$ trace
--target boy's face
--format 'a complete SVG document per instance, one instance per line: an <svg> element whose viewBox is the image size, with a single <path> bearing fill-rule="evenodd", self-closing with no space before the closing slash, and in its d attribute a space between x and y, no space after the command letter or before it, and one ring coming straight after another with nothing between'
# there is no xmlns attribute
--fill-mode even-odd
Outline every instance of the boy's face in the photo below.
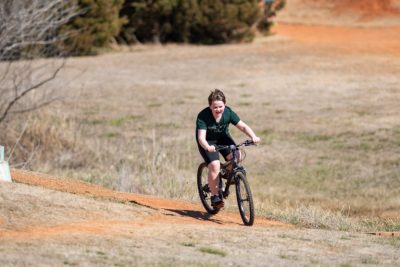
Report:
<svg viewBox="0 0 400 267"><path fill-rule="evenodd" d="M210 108L212 111L213 116L216 118L220 117L223 113L225 108L225 105L223 101L216 100L218 101L213 101L210 106Z"/></svg>

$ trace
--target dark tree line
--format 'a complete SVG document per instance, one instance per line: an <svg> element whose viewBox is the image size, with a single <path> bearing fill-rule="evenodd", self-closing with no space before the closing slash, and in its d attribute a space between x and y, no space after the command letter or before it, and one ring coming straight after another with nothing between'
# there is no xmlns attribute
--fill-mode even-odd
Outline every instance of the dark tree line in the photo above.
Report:
<svg viewBox="0 0 400 267"><path fill-rule="evenodd" d="M121 15L128 18L128 23L123 26L119 37L124 41L128 43L137 42L182 42L214 44L238 41L244 40L252 38L251 28L261 15L257 0L161 0L157 1L127 0L121 11Z"/></svg>
<svg viewBox="0 0 400 267"><path fill-rule="evenodd" d="M29 16L20 16L20 10L33 9L32 13L42 12L45 8L42 3L48 4L47 0L41 2L37 0L4 0L0 7L0 13L5 14L0 19L8 19L21 20L15 29L17 33L23 30L23 34L18 35L14 34L10 35L5 31L14 29L3 27L10 24L6 20L0 27L1 40L0 45L5 42L13 48L12 53L0 49L0 53L6 54L11 59L16 59L38 54L46 56L53 56L62 53L69 56L84 55L95 53L97 49L108 46L112 42L127 44L154 42L165 43L169 42L207 44L215 44L252 41L256 29L263 32L268 32L270 26L269 15L283 7L285 0L268 0L268 3L273 3L274 8L271 13L271 4L264 4L267 0L65 0L50 2L49 6L59 8L56 18L62 17L63 21L57 21L54 25L52 17L42 21L41 31L31 30L32 35L38 36L42 45L39 50L38 42L35 42L35 52L27 43L23 42L24 48L18 40L11 40L8 36L25 38L31 27L37 27L37 24L31 24ZM70 7L75 7L80 11L72 16L61 13ZM51 16L55 11L49 8L47 15Z"/></svg>
<svg viewBox="0 0 400 267"><path fill-rule="evenodd" d="M215 44L250 41L254 38L254 29L268 31L270 25L264 20L265 12L260 6L260 0L111 0L74 0L84 12L62 28L64 32L72 33L72 37L65 42L65 46L71 54L78 55L93 53L98 48L104 47L112 41L127 44L154 42L165 43L170 42L208 44ZM284 0L274 0L280 5L284 5ZM259 27L258 23L263 23L263 27Z"/></svg>

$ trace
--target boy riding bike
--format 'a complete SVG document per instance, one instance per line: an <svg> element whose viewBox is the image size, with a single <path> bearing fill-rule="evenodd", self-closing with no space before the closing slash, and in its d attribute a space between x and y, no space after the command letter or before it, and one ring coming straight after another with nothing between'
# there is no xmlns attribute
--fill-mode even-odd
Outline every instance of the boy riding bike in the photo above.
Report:
<svg viewBox="0 0 400 267"><path fill-rule="evenodd" d="M212 206L216 208L220 208L224 206L223 200L218 193L218 187L219 181L218 175L220 171L220 165L219 154L216 150L215 145L231 145L235 144L229 132L229 124L231 123L250 138L257 145L260 141L260 140L249 126L243 122L233 110L227 106L225 106L226 102L225 96L221 90L217 89L211 92L208 98L209 107L204 108L197 116L196 127L196 139L200 153L207 165L208 169L208 184L212 194L211 201ZM226 160L232 159L232 154L227 150L221 150L220 152Z"/></svg>

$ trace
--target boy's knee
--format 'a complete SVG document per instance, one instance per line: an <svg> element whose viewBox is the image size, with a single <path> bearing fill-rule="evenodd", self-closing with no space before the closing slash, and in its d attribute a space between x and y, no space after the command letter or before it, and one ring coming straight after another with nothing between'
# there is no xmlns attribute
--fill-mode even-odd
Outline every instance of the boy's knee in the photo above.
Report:
<svg viewBox="0 0 400 267"><path fill-rule="evenodd" d="M215 171L219 169L220 167L220 161L214 160L216 161L213 161L208 164L208 168L211 170Z"/></svg>

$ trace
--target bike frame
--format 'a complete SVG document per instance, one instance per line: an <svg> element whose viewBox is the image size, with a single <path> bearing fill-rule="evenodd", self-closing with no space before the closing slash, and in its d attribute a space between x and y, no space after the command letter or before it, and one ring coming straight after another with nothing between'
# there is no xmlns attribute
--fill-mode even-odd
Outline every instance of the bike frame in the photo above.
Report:
<svg viewBox="0 0 400 267"><path fill-rule="evenodd" d="M239 151L241 146L247 146L255 144L250 140L246 140L246 141L238 145L220 146L216 146L216 151L219 151L225 149L229 149L232 153L232 159L228 161L232 166L232 170L230 174L226 178L226 185L224 190L220 187L222 187L222 176L220 171L219 180L219 186L223 197L226 198L229 193L229 188L231 184L232 179L235 179L236 175L235 174L240 171L246 174L246 171L244 167L239 164L238 160L237 151ZM226 168L229 164L229 163L223 168L220 169L226 172ZM237 183L236 179L234 183Z"/></svg>

